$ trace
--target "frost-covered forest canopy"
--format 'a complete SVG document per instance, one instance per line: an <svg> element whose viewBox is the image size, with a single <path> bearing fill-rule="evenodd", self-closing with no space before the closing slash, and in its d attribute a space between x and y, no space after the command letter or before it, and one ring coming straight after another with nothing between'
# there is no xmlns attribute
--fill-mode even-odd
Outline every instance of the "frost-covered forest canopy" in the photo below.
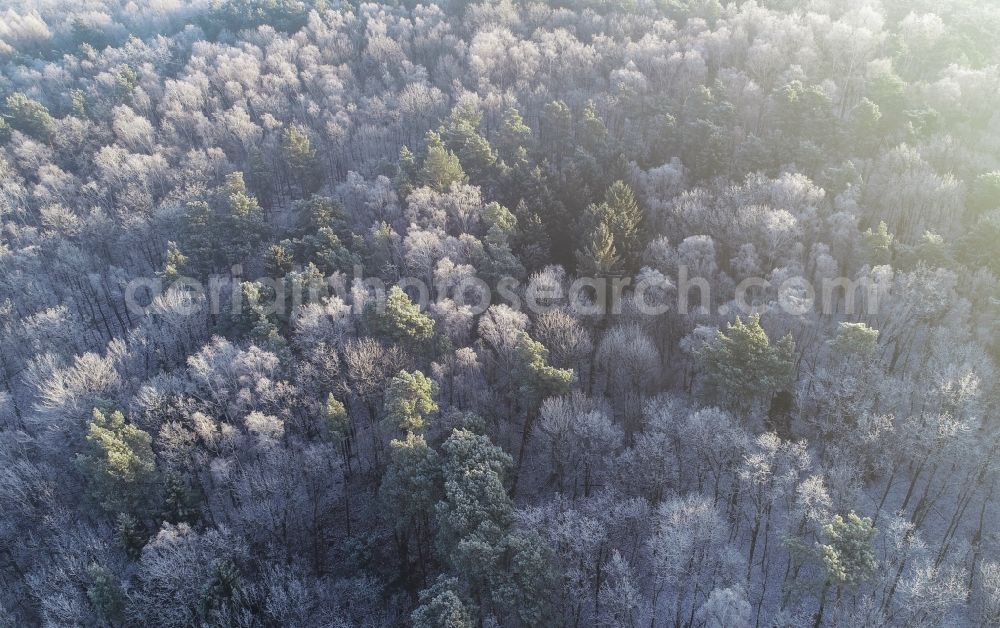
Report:
<svg viewBox="0 0 1000 628"><path fill-rule="evenodd" d="M1000 5L974 0L625 0L367 3L330 0L4 0L0 7L0 626L706 627L1000 626L1000 387Z"/></svg>

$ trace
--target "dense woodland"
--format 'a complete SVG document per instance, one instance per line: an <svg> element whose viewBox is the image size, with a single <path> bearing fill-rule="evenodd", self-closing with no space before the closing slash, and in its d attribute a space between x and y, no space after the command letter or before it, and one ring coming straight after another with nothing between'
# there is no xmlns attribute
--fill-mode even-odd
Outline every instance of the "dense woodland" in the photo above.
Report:
<svg viewBox="0 0 1000 628"><path fill-rule="evenodd" d="M1000 388L1000 6L974 0L625 0L359 3L336 0L22 0L0 3L0 626L338 626L493 627L1000 626ZM705 282L689 293L695 307L646 316L631 288L604 314L564 301L525 308L531 284L564 291L577 277L641 277L659 287L642 297L676 302L681 269ZM776 286L791 278L871 280L879 299L816 292L813 307L790 312ZM510 295L477 312L461 293L469 278L510 281ZM359 273L392 286L406 276L438 287L423 308L411 289L372 290ZM268 307L279 289L333 285L290 309ZM752 313L736 307L737 285L755 276ZM220 308L192 284L211 279L224 286ZM127 301L134 281L146 281L140 309Z"/></svg>

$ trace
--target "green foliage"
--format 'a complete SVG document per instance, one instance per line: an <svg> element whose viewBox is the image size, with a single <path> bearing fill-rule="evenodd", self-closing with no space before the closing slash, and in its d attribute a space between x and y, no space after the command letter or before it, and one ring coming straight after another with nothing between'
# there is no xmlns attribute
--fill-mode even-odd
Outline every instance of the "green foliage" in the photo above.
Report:
<svg viewBox="0 0 1000 628"><path fill-rule="evenodd" d="M292 176L298 185L303 196L308 195L317 190L322 181L322 175L320 165L316 155L316 151L312 147L310 138L302 128L296 125L290 125L284 131L282 137L282 151Z"/></svg>
<svg viewBox="0 0 1000 628"><path fill-rule="evenodd" d="M249 171L251 185L254 192L262 206L269 208L273 206L273 202L276 189L273 168L272 164L266 161L262 152L259 148L251 148L249 158Z"/></svg>
<svg viewBox="0 0 1000 628"><path fill-rule="evenodd" d="M297 203L298 221L294 232L297 236L290 242L295 252L294 257L301 261L314 262L326 275L337 271L349 272L359 261L343 242L345 238L350 242L351 234L348 228L343 208L339 202L330 197L314 195L308 199Z"/></svg>
<svg viewBox="0 0 1000 628"><path fill-rule="evenodd" d="M322 0L211 0L172 16L138 15L130 2L90 11L8 13L0 48L6 63L0 109L0 426L10 441L2 456L7 552L0 624L393 625L450 627L745 623L744 605L769 624L804 624L830 593L830 623L940 624L974 615L1000 577L961 572L978 540L986 568L997 553L989 529L992 444L976 426L995 414L1000 343L1000 129L994 103L1000 9L997 3L815 2L772 0L723 7L719 0L566 0L371 4ZM294 328L270 281L240 283L262 271L283 278L284 298L332 273L395 280L412 264L437 278L524 276L551 264L542 277L647 275L696 266L727 297L740 279L766 273L885 278L895 295L875 316L808 314L789 326L803 328L801 386L794 340L765 334L760 318L640 321L628 310L607 335L602 321L567 307L542 318L496 309L483 319L450 300L422 308L399 287L379 304L352 283L352 308L332 298L306 310ZM123 287L151 270L168 284L184 276L229 275L243 300L243 314L137 313L120 305ZM876 546L872 521L830 510L858 497L892 516L893 538ZM144 414L124 416L103 405L55 439L45 433L91 398L112 399ZM425 185L443 193L468 180L483 189L426 208ZM695 411L712 397L769 414ZM265 411L286 427L279 442L261 437ZM68 443L76 463L62 488L58 446ZM702 327L681 340L677 325L695 321L724 328L704 339ZM669 361L696 344L697 369ZM152 128L156 150L130 154ZM942 532L927 556L917 536ZM829 305L866 301L852 291ZM791 587L815 584L815 601ZM590 381L564 367L582 362Z"/></svg>
<svg viewBox="0 0 1000 628"><path fill-rule="evenodd" d="M217 217L207 202L201 201L187 203L184 218L184 247L188 254L193 267L203 276L208 274L223 263L222 248L217 246L216 236L220 230Z"/></svg>
<svg viewBox="0 0 1000 628"><path fill-rule="evenodd" d="M576 255L579 272L596 277L620 274L622 264L614 243L614 238L611 230L605 222L600 222L591 234L590 240L583 249L577 251Z"/></svg>
<svg viewBox="0 0 1000 628"><path fill-rule="evenodd" d="M485 260L480 264L479 277L489 282L495 282L504 277L522 277L525 271L518 257L513 252L508 235L503 229L494 223L488 230L484 243Z"/></svg>
<svg viewBox="0 0 1000 628"><path fill-rule="evenodd" d="M419 606L412 612L411 617L413 628L473 628L478 625L474 612L458 593L459 589L458 582L455 578L448 578L441 576L434 584L419 593Z"/></svg>
<svg viewBox="0 0 1000 628"><path fill-rule="evenodd" d="M443 445L445 460L443 465L444 497L436 506L438 530L437 545L440 558L460 575L476 599L491 599L494 607L502 613L516 616L523 625L549 625L552 619L546 591L555 590L555 578L550 566L551 557L545 544L537 534L510 530L513 506L504 485L504 479L512 464L510 456L491 443L488 437L460 428L455 429Z"/></svg>
<svg viewBox="0 0 1000 628"><path fill-rule="evenodd" d="M241 235L248 236L263 230L264 218L263 211L254 197L248 193L242 172L237 171L226 176L225 183L221 191L224 201L223 205L229 222L226 226L239 230Z"/></svg>
<svg viewBox="0 0 1000 628"><path fill-rule="evenodd" d="M313 231L329 227L339 234L347 234L346 216L343 207L337 199L328 196L312 195L307 199L299 201L294 205L298 216L296 234L306 239Z"/></svg>
<svg viewBox="0 0 1000 628"><path fill-rule="evenodd" d="M335 441L340 442L347 438L351 430L351 421L344 404L331 393L328 396L323 411L323 420L324 430L328 437Z"/></svg>
<svg viewBox="0 0 1000 628"><path fill-rule="evenodd" d="M438 454L427 444L423 435L410 431L403 440L394 439L390 443L389 462L379 490L379 498L384 511L400 532L426 525L437 501L442 497L441 461Z"/></svg>
<svg viewBox="0 0 1000 628"><path fill-rule="evenodd" d="M122 620L125 607L125 597L120 583L111 572L94 562L86 569L89 581L86 587L87 597L99 617L107 623L113 625L118 623Z"/></svg>
<svg viewBox="0 0 1000 628"><path fill-rule="evenodd" d="M483 214L483 218L491 227L495 227L501 231L504 235L509 236L513 234L517 227L517 219L512 212L502 205L496 202L490 202L484 207Z"/></svg>
<svg viewBox="0 0 1000 628"><path fill-rule="evenodd" d="M698 361L710 384L720 396L729 400L737 406L746 406L752 399L769 396L792 385L794 376L793 365L794 341L789 334L773 345L760 324L760 316L754 313L745 324L738 316L735 323L730 323L725 332L720 330L712 341L706 343L697 355Z"/></svg>
<svg viewBox="0 0 1000 628"><path fill-rule="evenodd" d="M329 285L324 275L316 264L309 262L302 269L290 271L282 280L284 289L290 295L293 302L298 298L303 303L319 303L329 295ZM286 309L279 318L284 326L291 323L292 317Z"/></svg>
<svg viewBox="0 0 1000 628"><path fill-rule="evenodd" d="M397 170L394 178L394 182L397 192L402 199L408 196L415 186L419 184L420 170L417 164L416 158L408 146L403 145L400 149L396 166Z"/></svg>
<svg viewBox="0 0 1000 628"><path fill-rule="evenodd" d="M711 25L722 14L722 4L717 0L659 0L659 3L668 17L682 25L690 18L703 18Z"/></svg>
<svg viewBox="0 0 1000 628"><path fill-rule="evenodd" d="M467 101L463 101L454 108L440 131L441 138L449 150L454 152L459 162L475 183L484 185L492 182L497 157L489 143L480 133L481 115L475 105Z"/></svg>
<svg viewBox="0 0 1000 628"><path fill-rule="evenodd" d="M979 218L975 225L960 241L957 248L957 257L964 263L972 267L986 267L995 275L1000 276L1000 208L989 212Z"/></svg>
<svg viewBox="0 0 1000 628"><path fill-rule="evenodd" d="M561 175L553 171L553 164L545 164L545 168L538 166L516 169L508 184L519 193L512 197L516 203L514 212L519 221L520 231L513 243L523 263L529 268L537 268L554 261L567 264L572 262L577 241L568 226L573 225L579 228L577 215L568 209L568 204L575 202L571 195L566 196L556 187L560 187ZM586 186L581 184L575 193L580 196L590 196Z"/></svg>
<svg viewBox="0 0 1000 628"><path fill-rule="evenodd" d="M269 301L274 299L273 289L260 282L251 282L247 281L241 283L241 307L236 325L238 333L248 335L262 345L274 347L284 345L284 340L279 331L277 317L272 308L264 305Z"/></svg>
<svg viewBox="0 0 1000 628"><path fill-rule="evenodd" d="M125 100L130 99L138 84L138 76L135 70L130 66L126 64L122 64L118 69L115 79L116 89L120 99Z"/></svg>
<svg viewBox="0 0 1000 628"><path fill-rule="evenodd" d="M520 151L530 148L532 137L531 128L526 125L519 111L512 107L505 112L503 121L497 139L497 145L502 157L511 165L513 165L527 156Z"/></svg>
<svg viewBox="0 0 1000 628"><path fill-rule="evenodd" d="M669 112L665 112L653 118L650 124L649 135L651 141L650 148L650 159L655 163L667 163L679 151L677 128L677 118Z"/></svg>
<svg viewBox="0 0 1000 628"><path fill-rule="evenodd" d="M640 235L642 214L631 188L621 180L611 184L607 190L602 203L589 205L585 217L585 224L589 226L590 241L586 243L582 257L592 269L614 267L616 252L623 257L624 265L630 269L636 265L643 246ZM610 232L610 243L606 232Z"/></svg>
<svg viewBox="0 0 1000 628"><path fill-rule="evenodd" d="M70 35L67 39L67 47L78 45L82 54L85 58L93 59L98 55L97 51L115 43L115 38L111 37L101 26L99 22L79 17L75 17L72 21ZM71 48L65 52L71 52Z"/></svg>
<svg viewBox="0 0 1000 628"><path fill-rule="evenodd" d="M978 175L971 184L967 202L968 212L967 217L974 219L992 210L1000 208L1000 171L992 171Z"/></svg>
<svg viewBox="0 0 1000 628"><path fill-rule="evenodd" d="M203 201L189 202L185 215L183 248L187 253L193 268L204 275L220 268L244 262L257 253L261 244L270 232L262 209L254 196L248 194L242 172L234 172L226 176L225 184L215 191L211 205Z"/></svg>
<svg viewBox="0 0 1000 628"><path fill-rule="evenodd" d="M454 182L462 183L466 182L468 178L458 157L442 143L440 135L432 131L428 131L426 138L427 144L427 150L420 178L424 184L439 192L447 191Z"/></svg>
<svg viewBox="0 0 1000 628"><path fill-rule="evenodd" d="M678 139L680 147L680 160L690 169L695 180L703 181L720 174L728 172L731 153L727 131L732 117L733 105L727 101L717 98L710 86L700 85L694 88L685 109L688 113L683 117L678 129Z"/></svg>
<svg viewBox="0 0 1000 628"><path fill-rule="evenodd" d="M313 237L304 239L308 247L312 249L312 253L309 257L326 273L330 274L336 272L349 272L356 265L360 263L358 257L351 252L331 227L324 227L319 229Z"/></svg>
<svg viewBox="0 0 1000 628"><path fill-rule="evenodd" d="M608 147L607 143L608 131L603 121L598 115L593 101L588 101L583 111L580 123L580 129L577 138L582 148L595 157L604 157Z"/></svg>
<svg viewBox="0 0 1000 628"><path fill-rule="evenodd" d="M41 140L48 140L53 131L55 122L46 107L37 101L29 98L23 92L14 92L5 99L6 118L8 123L14 129Z"/></svg>
<svg viewBox="0 0 1000 628"><path fill-rule="evenodd" d="M513 239L513 245L518 252L518 259L526 266L532 269L540 267L550 259L551 241L545 222L540 214L529 210L523 201L518 204L515 212L518 222L519 228ZM562 238L570 243L573 241L569 238Z"/></svg>
<svg viewBox="0 0 1000 628"><path fill-rule="evenodd" d="M552 608L548 593L557 590L557 576L552 567L554 560L552 553L537 532L514 530L505 538L503 551L505 571L502 577L492 583L491 592L495 607L514 614L524 626L544 626L553 624Z"/></svg>
<svg viewBox="0 0 1000 628"><path fill-rule="evenodd" d="M806 137L818 142L826 142L832 139L835 132L836 119L832 99L820 85L804 85L800 80L794 80L780 88L777 93L777 107L776 118L782 129L792 138L801 138Z"/></svg>
<svg viewBox="0 0 1000 628"><path fill-rule="evenodd" d="M563 156L568 154L572 141L573 116L571 110L565 102L558 100L545 105L541 129L543 130L542 142L545 146L549 147L558 160Z"/></svg>
<svg viewBox="0 0 1000 628"><path fill-rule="evenodd" d="M397 249L401 239L392 226L383 221L371 227L365 239L364 258L366 266L373 268L386 274L391 274L396 271L398 262Z"/></svg>
<svg viewBox="0 0 1000 628"><path fill-rule="evenodd" d="M823 529L824 543L818 546L827 581L838 586L855 587L869 579L874 573L877 566L873 543L876 531L870 518L861 518L852 511L848 515L846 519L837 514Z"/></svg>
<svg viewBox="0 0 1000 628"><path fill-rule="evenodd" d="M575 372L571 369L562 369L551 366L548 362L548 350L543 344L534 340L525 332L520 332L517 342L517 349L521 371L521 392L533 404L538 403L544 398L564 394L568 391Z"/></svg>
<svg viewBox="0 0 1000 628"><path fill-rule="evenodd" d="M486 258L480 269L480 275L488 280L495 280L505 276L518 276L524 269L511 249L510 242L511 237L515 236L518 223L516 216L505 207L497 202L491 202L484 207L483 218L488 227L484 243Z"/></svg>
<svg viewBox="0 0 1000 628"><path fill-rule="evenodd" d="M244 29L250 29L265 24L283 32L293 32L298 30L305 24L310 8L314 5L322 6L316 2L304 2L300 0L213 0L210 11L200 20L204 29L213 37L221 30L228 30L234 32Z"/></svg>
<svg viewBox="0 0 1000 628"><path fill-rule="evenodd" d="M894 236L888 232L888 226L884 221L880 221L877 231L873 231L870 227L862 235L867 257L870 263L878 265L888 263L891 258L891 253Z"/></svg>
<svg viewBox="0 0 1000 628"><path fill-rule="evenodd" d="M86 93L80 89L73 89L70 93L73 115L83 118L88 118L88 110Z"/></svg>
<svg viewBox="0 0 1000 628"><path fill-rule="evenodd" d="M238 609L246 604L249 593L244 585L242 576L236 564L231 559L224 559L216 562L210 579L199 601L199 610L202 617L212 617L224 609Z"/></svg>
<svg viewBox="0 0 1000 628"><path fill-rule="evenodd" d="M107 415L95 408L88 426L86 451L77 455L77 462L88 481L88 490L98 503L109 513L144 514L148 509L157 480L155 457L151 447L151 436L133 424L126 423L124 416L119 410Z"/></svg>
<svg viewBox="0 0 1000 628"><path fill-rule="evenodd" d="M397 429L408 432L420 433L426 428L426 416L438 411L438 406L433 398L437 391L436 385L420 371L407 372L403 370L391 379L385 392L384 412L387 420Z"/></svg>
<svg viewBox="0 0 1000 628"><path fill-rule="evenodd" d="M890 132L899 128L904 122L904 111L906 107L906 83L897 75L891 72L878 75L868 85L868 96L878 107L881 114L880 123L885 132Z"/></svg>
<svg viewBox="0 0 1000 628"><path fill-rule="evenodd" d="M853 110L850 117L850 124L853 143L866 154L872 154L877 147L882 130L881 125L882 113L879 105L864 96Z"/></svg>
<svg viewBox="0 0 1000 628"><path fill-rule="evenodd" d="M907 133L911 141L926 139L932 136L940 130L941 122L941 118L939 113L935 109L927 107L922 107L915 109L909 109L904 112Z"/></svg>
<svg viewBox="0 0 1000 628"><path fill-rule="evenodd" d="M914 253L918 261L923 263L933 268L937 268L950 266L953 262L951 248L942 236L926 230L915 248Z"/></svg>
<svg viewBox="0 0 1000 628"><path fill-rule="evenodd" d="M878 345L879 331L862 322L856 323L840 322L836 338L831 342L835 351L845 356L867 359L874 355Z"/></svg>
<svg viewBox="0 0 1000 628"><path fill-rule="evenodd" d="M166 260L163 270L159 273L159 277L166 286L174 282L185 274L188 257L182 253L174 241L167 241L167 247Z"/></svg>
<svg viewBox="0 0 1000 628"><path fill-rule="evenodd" d="M167 478L164 491L164 511L163 516L164 520L175 524L184 523L190 524L196 522L200 516L199 499L196 493L182 477L171 473Z"/></svg>
<svg viewBox="0 0 1000 628"><path fill-rule="evenodd" d="M375 332L381 336L403 344L412 349L420 350L427 349L434 336L435 321L421 311L418 305L414 304L402 289L394 285L387 294L382 312L378 312L376 306L372 305L369 314L371 326Z"/></svg>
<svg viewBox="0 0 1000 628"><path fill-rule="evenodd" d="M284 276L293 269L295 260L290 240L284 240L270 246L265 253L264 258L264 269L268 276L274 278L279 278Z"/></svg>
<svg viewBox="0 0 1000 628"><path fill-rule="evenodd" d="M131 558L135 559L139 557L144 546L146 538L141 526L135 517L121 511L116 517L115 522L114 535L119 544L124 548L126 552Z"/></svg>
<svg viewBox="0 0 1000 628"><path fill-rule="evenodd" d="M513 462L510 456L492 443L488 437L462 429L455 429L442 446L445 454L445 461L442 467L445 496L436 506L438 528L437 543L439 556L459 572L465 574L477 574L496 560L503 533L510 525L513 507L504 484L505 477Z"/></svg>

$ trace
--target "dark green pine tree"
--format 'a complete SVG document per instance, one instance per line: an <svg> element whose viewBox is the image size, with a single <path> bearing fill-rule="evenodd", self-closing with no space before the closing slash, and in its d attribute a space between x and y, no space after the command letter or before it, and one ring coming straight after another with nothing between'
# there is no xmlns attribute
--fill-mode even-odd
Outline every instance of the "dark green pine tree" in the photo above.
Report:
<svg viewBox="0 0 1000 628"><path fill-rule="evenodd" d="M427 143L427 150L421 173L421 182L439 192L447 191L453 182L465 183L468 178L458 157L443 144L440 135L432 131L428 131L426 139Z"/></svg>
<svg viewBox="0 0 1000 628"><path fill-rule="evenodd" d="M480 131L481 120L482 116L474 104L467 102L462 102L454 108L439 133L444 143L450 151L454 152L463 168L474 184L489 188L495 185L497 181L495 166L497 159L496 153Z"/></svg>
<svg viewBox="0 0 1000 628"><path fill-rule="evenodd" d="M322 170L314 148L312 148L311 141L307 133L301 128L295 125L291 125L285 129L282 138L282 151L293 180L302 197L307 196L317 190L322 182Z"/></svg>
<svg viewBox="0 0 1000 628"><path fill-rule="evenodd" d="M219 194L222 210L218 219L215 223L216 245L221 244L225 263L230 265L244 262L259 250L260 245L268 235L269 230L263 210L255 197L248 193L242 172L234 172L227 176L225 184Z"/></svg>
<svg viewBox="0 0 1000 628"><path fill-rule="evenodd" d="M12 128L42 141L47 141L53 132L55 121L46 107L37 101L29 98L23 92L14 92L5 99L6 121Z"/></svg>
<svg viewBox="0 0 1000 628"><path fill-rule="evenodd" d="M611 230L605 222L600 222L596 228L592 231L589 240L582 249L577 251L577 261L579 273L595 277L605 277L610 275L619 274L622 268L621 260L614 243L614 238Z"/></svg>
<svg viewBox="0 0 1000 628"><path fill-rule="evenodd" d="M374 333L403 345L416 354L427 353L432 347L435 331L435 321L421 311L419 306L411 301L407 294L397 286L392 286L389 291L381 310L373 303L367 313L368 323Z"/></svg>
<svg viewBox="0 0 1000 628"><path fill-rule="evenodd" d="M532 148L533 136L531 128L525 123L517 108L511 107L506 112L496 142L500 156L510 167L517 167L521 161L526 161L528 154Z"/></svg>
<svg viewBox="0 0 1000 628"><path fill-rule="evenodd" d="M609 186L601 203L589 205L581 221L580 228L584 238L580 243L578 263L582 252L586 268L593 273L602 268L604 273L620 270L634 271L638 265L643 245L640 228L643 216L631 188L619 179ZM609 254L613 247L617 259L615 269L607 266L612 260ZM598 261L604 262L603 266L595 265ZM608 234L612 247L608 245ZM609 233L603 233L605 228Z"/></svg>
<svg viewBox="0 0 1000 628"><path fill-rule="evenodd" d="M174 241L168 241L166 259L163 270L158 275L165 286L168 286L184 275L186 271L188 263L188 257L182 253Z"/></svg>

